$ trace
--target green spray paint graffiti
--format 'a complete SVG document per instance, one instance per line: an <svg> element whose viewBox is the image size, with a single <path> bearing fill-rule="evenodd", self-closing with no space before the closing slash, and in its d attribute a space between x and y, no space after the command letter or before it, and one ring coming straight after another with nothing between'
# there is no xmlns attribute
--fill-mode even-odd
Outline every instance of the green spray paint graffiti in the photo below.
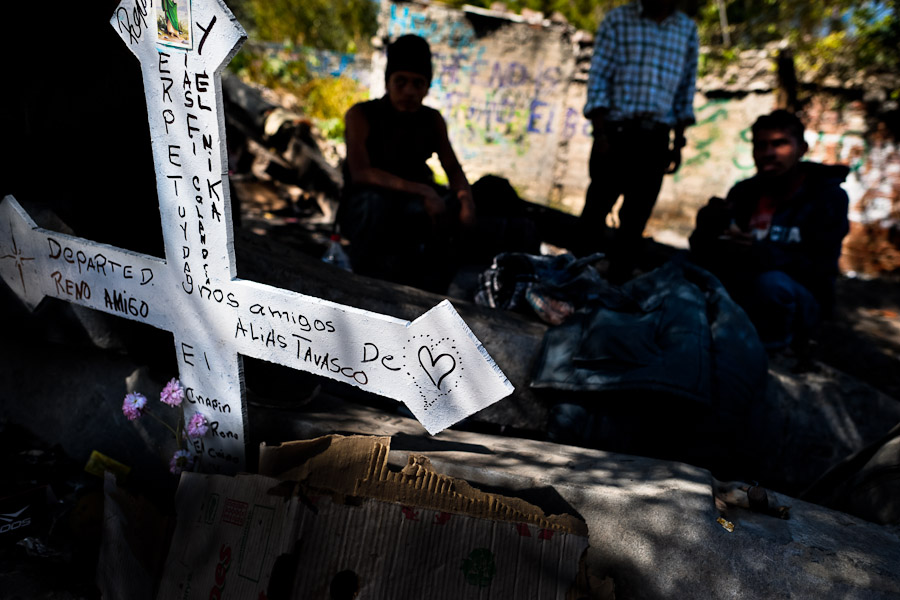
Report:
<svg viewBox="0 0 900 600"><path fill-rule="evenodd" d="M728 121L730 116L729 109L730 99L712 99L695 110L698 119L690 134L691 141L686 150L687 157L683 161L680 169L674 176L674 181L679 182L686 178L700 175L714 155L721 155L723 150L731 152L731 164L740 172L735 178L735 182L743 178L743 172L754 169L749 126L739 132L738 139L726 149L720 147L725 142L721 125Z"/></svg>
<svg viewBox="0 0 900 600"><path fill-rule="evenodd" d="M719 108L709 116L696 122L695 126L702 126L716 121L722 119L728 119L728 112L723 108ZM712 100L698 109L697 108L697 113L703 112L707 108L718 106L727 103L727 100L721 99L715 99L717 100Z"/></svg>
<svg viewBox="0 0 900 600"><path fill-rule="evenodd" d="M674 175L675 183L689 178L708 177L714 171L719 176L722 169L730 172L733 184L755 173L752 144L752 130L749 124L741 129L733 141L729 140L730 135L723 135L723 129L728 131L724 121L729 121L729 99L718 99L708 102L696 110L698 121L689 134L690 142L685 152L686 157L679 172ZM861 132L847 131L831 133L806 130L805 139L810 148L804 159L827 164L843 164L849 166L852 174L859 180L870 153L869 145ZM712 161L717 158L721 159L715 165Z"/></svg>
<svg viewBox="0 0 900 600"><path fill-rule="evenodd" d="M470 100L458 103L450 108L448 122L458 124L455 128L451 127L452 133L456 135L462 147L476 144L485 146L498 145L503 146L520 157L529 150L528 127L534 121L529 112L521 107L523 101L520 94L514 94L507 91L487 91L483 101Z"/></svg>
<svg viewBox="0 0 900 600"><path fill-rule="evenodd" d="M735 149L736 154L732 158L732 162L734 166L742 171L754 170L755 166L752 157L752 145L751 128L747 127L740 132L739 137L744 144L736 144Z"/></svg>
<svg viewBox="0 0 900 600"><path fill-rule="evenodd" d="M712 157L711 146L722 138L721 129L716 122L728 120L729 114L727 108L729 100L725 99L713 99L695 110L695 114L699 117L694 126L692 136L694 140L688 147L689 151L696 151L682 162L681 168L674 175L675 182L681 181L685 175L685 171L690 172L702 166Z"/></svg>

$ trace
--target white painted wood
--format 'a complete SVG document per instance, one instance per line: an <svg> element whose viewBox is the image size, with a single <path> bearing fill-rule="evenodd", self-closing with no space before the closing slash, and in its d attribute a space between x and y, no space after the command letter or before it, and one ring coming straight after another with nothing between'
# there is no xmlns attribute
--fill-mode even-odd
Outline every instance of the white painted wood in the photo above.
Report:
<svg viewBox="0 0 900 600"><path fill-rule="evenodd" d="M0 277L33 309L46 295L134 320L174 333L180 378L187 390L186 419L199 412L215 425L215 434L195 443L205 471L231 472L245 468L246 416L241 356L250 356L337 380L404 402L432 435L510 394L513 387L447 300L411 322L236 278L219 72L247 36L221 0L196 0L179 9L179 21L189 33L177 42L168 27L161 31L159 0L122 0L110 23L140 61L146 94L166 258L162 260L39 228L10 195L0 205Z"/></svg>

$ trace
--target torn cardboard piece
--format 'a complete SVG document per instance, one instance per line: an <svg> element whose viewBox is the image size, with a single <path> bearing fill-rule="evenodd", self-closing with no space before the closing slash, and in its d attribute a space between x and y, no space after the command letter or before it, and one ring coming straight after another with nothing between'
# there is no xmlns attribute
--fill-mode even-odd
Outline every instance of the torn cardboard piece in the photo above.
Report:
<svg viewBox="0 0 900 600"><path fill-rule="evenodd" d="M260 472L279 475L279 479L258 475L212 476L184 473L177 497L178 523L158 598L323 598L391 599L528 598L565 598L576 577L581 557L587 547L585 524L568 515L546 517L540 509L519 499L484 493L459 480L435 472L426 457L412 455L401 472L389 471L387 464L391 438L326 436L316 439L260 449Z"/></svg>
<svg viewBox="0 0 900 600"><path fill-rule="evenodd" d="M307 488L331 494L338 500L343 496L372 498L387 502L395 502L480 518L524 523L547 529L586 536L587 528L584 522L570 515L545 516L541 508L517 498L484 493L462 480L437 473L426 456L410 454L405 467L399 473L390 471L387 464L391 437L330 435L314 439L291 442L272 447L261 444L259 473L283 480L302 481Z"/></svg>
<svg viewBox="0 0 900 600"><path fill-rule="evenodd" d="M370 499L357 506L337 504L327 497L314 499L317 511L301 510L296 558L298 566L291 598L329 598L330 591L347 579L356 583L359 599L455 600L465 598L531 598L564 599L576 579L580 557L588 545L586 538L526 524L486 519Z"/></svg>

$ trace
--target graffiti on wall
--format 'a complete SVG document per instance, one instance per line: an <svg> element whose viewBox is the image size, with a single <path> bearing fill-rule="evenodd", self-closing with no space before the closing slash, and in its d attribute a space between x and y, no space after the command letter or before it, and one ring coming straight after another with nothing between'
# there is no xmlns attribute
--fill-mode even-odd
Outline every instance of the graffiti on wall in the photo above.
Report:
<svg viewBox="0 0 900 600"><path fill-rule="evenodd" d="M474 45L475 37L475 32L471 25L464 21L456 19L436 19L422 10L413 8L409 5L401 6L390 3L390 17L387 27L387 34L390 39L406 34L413 34L425 38L433 48L445 46L456 49L469 48Z"/></svg>
<svg viewBox="0 0 900 600"><path fill-rule="evenodd" d="M519 156L528 151L532 137L554 134L558 126L559 103L551 97L565 84L560 67L538 65L534 67L515 61L498 60L488 61L483 59L484 47L478 49L474 59L464 65L459 55L451 56L436 54L436 62L440 67L433 84L432 94L448 121L457 127L455 143L466 158L476 158L485 146L496 145L511 147Z"/></svg>
<svg viewBox="0 0 900 600"><path fill-rule="evenodd" d="M675 180L679 181L685 176L685 172L701 168L712 158L713 145L722 138L722 132L718 121L727 121L729 114L727 109L728 101L724 99L712 99L695 110L696 123L691 130L691 142L687 149L681 168L675 175ZM738 158L734 157L735 166L738 166Z"/></svg>

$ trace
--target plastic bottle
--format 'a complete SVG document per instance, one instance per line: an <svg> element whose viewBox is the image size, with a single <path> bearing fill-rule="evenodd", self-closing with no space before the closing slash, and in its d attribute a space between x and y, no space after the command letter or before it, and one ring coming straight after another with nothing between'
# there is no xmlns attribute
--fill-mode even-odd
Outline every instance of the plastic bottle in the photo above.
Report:
<svg viewBox="0 0 900 600"><path fill-rule="evenodd" d="M349 258L342 246L341 242L341 238L339 234L332 234L325 253L322 258L323 262L330 264L347 271L352 271Z"/></svg>

